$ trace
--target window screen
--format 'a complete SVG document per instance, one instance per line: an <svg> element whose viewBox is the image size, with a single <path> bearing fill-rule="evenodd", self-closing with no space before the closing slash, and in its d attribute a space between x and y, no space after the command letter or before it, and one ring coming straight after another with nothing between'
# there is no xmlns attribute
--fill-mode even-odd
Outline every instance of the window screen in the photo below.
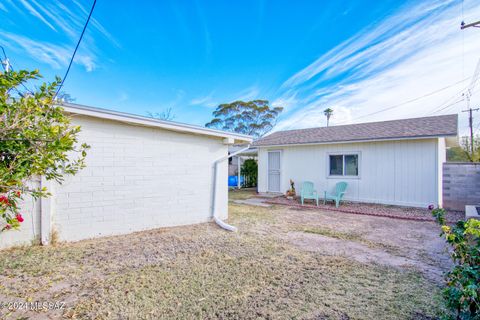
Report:
<svg viewBox="0 0 480 320"><path fill-rule="evenodd" d="M349 176L358 176L358 155L345 155L344 157L345 167L345 171L344 175Z"/></svg>
<svg viewBox="0 0 480 320"><path fill-rule="evenodd" d="M330 175L343 175L343 155L330 155Z"/></svg>
<svg viewBox="0 0 480 320"><path fill-rule="evenodd" d="M358 163L358 154L348 154L344 155L329 155L329 174L332 176L358 176L359 172Z"/></svg>

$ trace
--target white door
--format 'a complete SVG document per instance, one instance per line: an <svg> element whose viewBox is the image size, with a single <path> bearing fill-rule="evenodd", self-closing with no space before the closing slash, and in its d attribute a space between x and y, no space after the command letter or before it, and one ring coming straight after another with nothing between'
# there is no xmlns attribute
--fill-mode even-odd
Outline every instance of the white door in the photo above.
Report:
<svg viewBox="0 0 480 320"><path fill-rule="evenodd" d="M269 151L268 154L268 191L271 192L280 192L280 179L281 157L281 152L279 151Z"/></svg>

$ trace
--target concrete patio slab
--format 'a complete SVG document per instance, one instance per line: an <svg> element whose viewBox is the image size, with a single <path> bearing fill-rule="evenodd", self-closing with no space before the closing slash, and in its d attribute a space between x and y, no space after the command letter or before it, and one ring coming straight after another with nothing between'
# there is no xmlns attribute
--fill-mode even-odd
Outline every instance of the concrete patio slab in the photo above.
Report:
<svg viewBox="0 0 480 320"><path fill-rule="evenodd" d="M248 198L250 199L242 200L235 200L232 202L239 204L243 204L255 206L266 207L271 207L272 205L264 202L267 199L257 198Z"/></svg>

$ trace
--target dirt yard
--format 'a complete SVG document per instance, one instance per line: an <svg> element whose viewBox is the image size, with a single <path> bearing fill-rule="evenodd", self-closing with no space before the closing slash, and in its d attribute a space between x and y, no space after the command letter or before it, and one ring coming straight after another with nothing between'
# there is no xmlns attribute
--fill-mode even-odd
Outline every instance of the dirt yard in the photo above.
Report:
<svg viewBox="0 0 480 320"><path fill-rule="evenodd" d="M0 303L7 303L0 310L0 317L8 319L57 319L61 317L76 319L390 319L436 319L442 311L439 295L443 271L450 265L443 241L438 237L439 229L434 223L407 221L326 211L292 209L282 206L267 208L230 203L230 222L239 228L239 233L228 233L211 224L162 229L121 236L46 247L19 248L0 252ZM31 307L35 301L52 303L53 310L25 310L25 305L16 305L22 310L10 311L8 303L29 301ZM231 193L231 199L248 199L250 193Z"/></svg>

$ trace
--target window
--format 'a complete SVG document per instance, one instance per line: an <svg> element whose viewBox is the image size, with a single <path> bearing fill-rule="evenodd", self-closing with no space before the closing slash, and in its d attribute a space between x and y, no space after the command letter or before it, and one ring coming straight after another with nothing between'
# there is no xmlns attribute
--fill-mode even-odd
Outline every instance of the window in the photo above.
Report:
<svg viewBox="0 0 480 320"><path fill-rule="evenodd" d="M346 154L342 155L329 155L329 176L358 176L359 172L358 166L358 154Z"/></svg>

